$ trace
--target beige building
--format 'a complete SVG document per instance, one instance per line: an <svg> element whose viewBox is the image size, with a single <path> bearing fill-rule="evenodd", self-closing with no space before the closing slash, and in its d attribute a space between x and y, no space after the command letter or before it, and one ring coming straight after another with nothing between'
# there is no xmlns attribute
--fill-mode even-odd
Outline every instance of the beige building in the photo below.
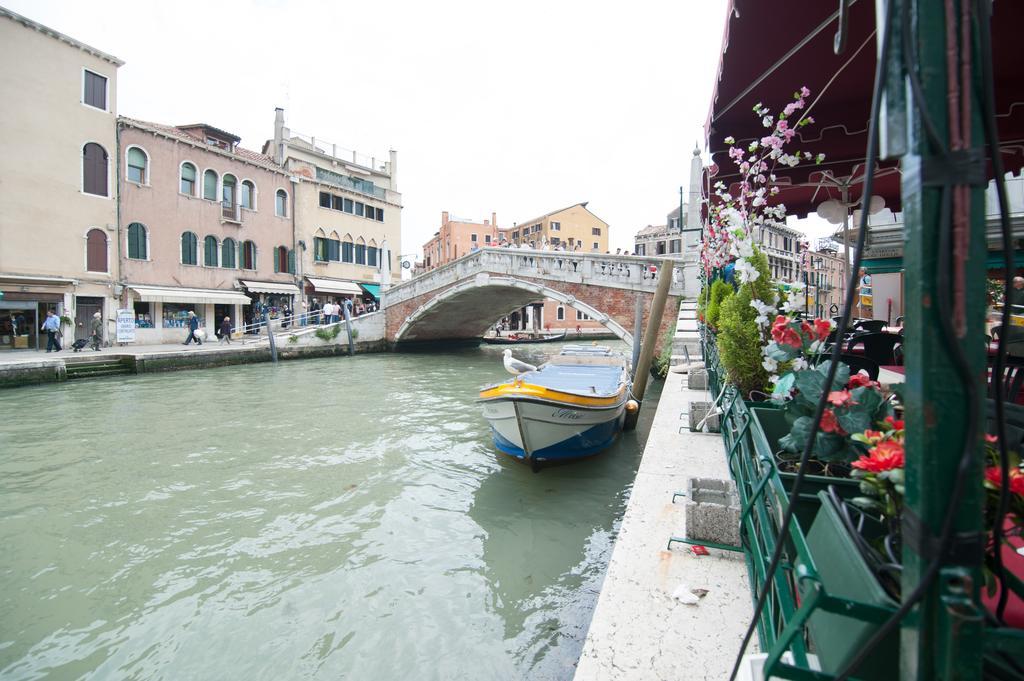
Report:
<svg viewBox="0 0 1024 681"><path fill-rule="evenodd" d="M496 214L492 212L491 219L478 222L450 217L448 211L443 211L441 218L441 226L431 239L423 245L422 271L429 271L482 247L498 246L499 241L499 230L496 224Z"/></svg>
<svg viewBox="0 0 1024 681"><path fill-rule="evenodd" d="M511 228L501 229L501 236L514 245L542 247L546 242L550 246L562 245L567 250L604 253L608 250L609 238L609 225L587 209L588 202L582 202L517 224Z"/></svg>
<svg viewBox="0 0 1024 681"><path fill-rule="evenodd" d="M121 117L118 121L118 147L123 158L118 174L121 206L120 245L123 306L134 310L136 343L154 343L185 339L188 312L193 310L211 338L225 316L230 317L233 329L255 321L254 315L265 306L271 318L279 317L298 303L299 290L295 282L294 239L289 176L269 157L241 147L237 136L207 124L170 126Z"/></svg>
<svg viewBox="0 0 1024 681"><path fill-rule="evenodd" d="M807 274L809 311L816 317L827 318L841 313L845 295L846 284L843 274L843 258L836 248L820 243L816 250L810 250L805 253L803 259L804 270Z"/></svg>
<svg viewBox="0 0 1024 681"><path fill-rule="evenodd" d="M292 183L296 237L296 274L302 280L305 304L310 307L330 300L351 299L356 306L380 301L381 289L400 279L400 269L397 262L401 240L401 195L397 189L397 151L391 150L386 160L362 155L317 138L293 132L285 126L284 111L278 108L275 116L274 139L265 144L263 151L284 167Z"/></svg>
<svg viewBox="0 0 1024 681"><path fill-rule="evenodd" d="M3 153L0 157L0 301L0 349L45 347L45 335L40 343L39 326L48 308L77 322L74 328L63 328L65 345L75 337L87 337L92 314L99 311L105 320L113 319L117 301L116 108L117 69L124 63L117 58L10 11L0 7L0 97L6 104L0 119Z"/></svg>

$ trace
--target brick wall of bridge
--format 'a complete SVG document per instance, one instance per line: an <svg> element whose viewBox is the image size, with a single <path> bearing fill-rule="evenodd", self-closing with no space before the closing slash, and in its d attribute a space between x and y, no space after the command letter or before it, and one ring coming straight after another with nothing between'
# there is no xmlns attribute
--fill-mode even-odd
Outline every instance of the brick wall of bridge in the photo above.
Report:
<svg viewBox="0 0 1024 681"><path fill-rule="evenodd" d="M518 280L539 284L575 298L611 318L632 334L634 323L634 308L637 292L627 289L604 287L599 285L553 281L546 279L516 276ZM394 342L396 335L408 316L435 297L457 283L453 283L416 297L386 308L386 337L389 342ZM674 322L680 302L680 296L669 295L659 330L660 338ZM654 294L640 293L644 301L643 316L645 330ZM489 322L497 322L505 312L500 309L500 301L495 301L495 315ZM521 289L509 289L522 295ZM451 338L460 338L457 334Z"/></svg>

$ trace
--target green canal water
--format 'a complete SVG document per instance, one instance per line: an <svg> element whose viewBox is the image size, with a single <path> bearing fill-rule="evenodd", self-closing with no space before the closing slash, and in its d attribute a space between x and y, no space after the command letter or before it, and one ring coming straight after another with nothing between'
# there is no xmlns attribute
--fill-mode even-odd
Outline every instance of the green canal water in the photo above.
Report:
<svg viewBox="0 0 1024 681"><path fill-rule="evenodd" d="M67 383L0 391L0 679L569 679L573 674L640 455L654 400L649 398L641 428L596 458L535 473L495 451L474 399L478 386L504 378L498 347L447 354L382 354ZM536 361L557 348L535 346L516 355Z"/></svg>

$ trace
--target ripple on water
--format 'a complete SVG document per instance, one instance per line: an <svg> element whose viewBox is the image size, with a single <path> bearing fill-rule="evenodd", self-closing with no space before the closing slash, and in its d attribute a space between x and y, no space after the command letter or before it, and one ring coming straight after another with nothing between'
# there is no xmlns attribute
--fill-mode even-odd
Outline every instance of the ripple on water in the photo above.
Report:
<svg viewBox="0 0 1024 681"><path fill-rule="evenodd" d="M613 451L586 462L535 474L495 452L474 400L478 386L504 379L498 350L486 348L457 354L373 355L106 380L3 391L0 399L0 543L6 550L0 577L0 678L233 679L568 678L579 653L640 451L637 435L627 435Z"/></svg>

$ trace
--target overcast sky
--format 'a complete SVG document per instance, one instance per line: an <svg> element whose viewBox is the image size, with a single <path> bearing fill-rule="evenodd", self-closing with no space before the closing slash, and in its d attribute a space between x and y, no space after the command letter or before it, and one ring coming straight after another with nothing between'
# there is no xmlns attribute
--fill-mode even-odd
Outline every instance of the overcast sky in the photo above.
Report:
<svg viewBox="0 0 1024 681"><path fill-rule="evenodd" d="M115 1L0 0L6 7L125 60L119 72L118 114L169 124L205 122L242 136L242 145L257 151L273 133L274 107L283 106L290 129L383 159L391 147L399 151L398 187L403 195L401 254L414 253L438 229L441 211L482 222L494 210L502 227L581 201L611 225L611 246L631 250L633 233L649 224L661 224L679 200L679 185L686 185L692 149L702 135L718 61L726 4L724 0L558 1L352 1L284 0L141 2Z"/></svg>

